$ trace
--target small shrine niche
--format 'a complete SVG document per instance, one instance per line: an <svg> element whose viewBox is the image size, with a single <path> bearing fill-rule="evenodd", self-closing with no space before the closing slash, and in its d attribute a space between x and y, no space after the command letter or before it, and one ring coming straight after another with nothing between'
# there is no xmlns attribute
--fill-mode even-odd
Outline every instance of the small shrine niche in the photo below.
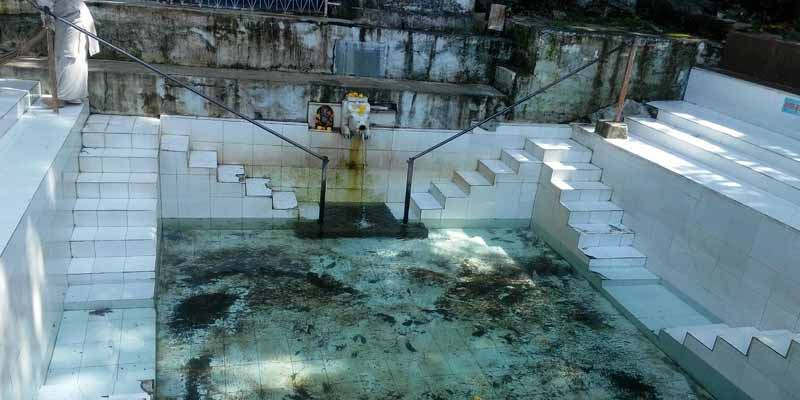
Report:
<svg viewBox="0 0 800 400"><path fill-rule="evenodd" d="M311 130L323 132L329 132L338 131L341 126L341 104L325 103L318 103L310 102L308 109L308 125Z"/></svg>

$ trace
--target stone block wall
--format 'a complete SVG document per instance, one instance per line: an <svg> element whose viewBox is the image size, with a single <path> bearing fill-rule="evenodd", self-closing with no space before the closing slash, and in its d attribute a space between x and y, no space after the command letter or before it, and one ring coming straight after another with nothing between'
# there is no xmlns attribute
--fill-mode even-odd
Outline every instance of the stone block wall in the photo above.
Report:
<svg viewBox="0 0 800 400"><path fill-rule="evenodd" d="M497 69L501 73L496 80L503 83L503 90L514 99L521 97L563 76L622 44L635 38L625 33L553 28L528 21L516 20L511 29L517 48L507 69ZM514 120L556 123L573 121L615 103L622 85L627 62L628 49L615 54L526 103L516 110L513 116ZM636 36L640 44L629 94L630 99L642 101L679 99L684 91L691 68L698 63L704 63L708 48L702 40L669 38L652 36ZM508 69L516 74L513 84L507 83Z"/></svg>

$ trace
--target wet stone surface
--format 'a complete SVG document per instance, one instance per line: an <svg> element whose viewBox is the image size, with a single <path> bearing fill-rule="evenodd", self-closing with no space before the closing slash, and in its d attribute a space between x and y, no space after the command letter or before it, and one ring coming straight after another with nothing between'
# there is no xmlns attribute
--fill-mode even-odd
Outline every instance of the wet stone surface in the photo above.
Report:
<svg viewBox="0 0 800 400"><path fill-rule="evenodd" d="M159 276L157 388L159 399L254 399L285 400L337 399L345 400L382 399L686 399L709 398L611 306L550 249L526 230L432 230L427 239L299 239L293 230L228 230L164 225Z"/></svg>

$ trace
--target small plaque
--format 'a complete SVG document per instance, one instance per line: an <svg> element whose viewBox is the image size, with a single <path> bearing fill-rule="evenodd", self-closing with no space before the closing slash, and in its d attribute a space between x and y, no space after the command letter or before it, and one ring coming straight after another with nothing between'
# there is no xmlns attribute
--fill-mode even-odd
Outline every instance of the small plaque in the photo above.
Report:
<svg viewBox="0 0 800 400"><path fill-rule="evenodd" d="M782 110L785 113L796 115L800 116L800 99L795 99L787 97L785 100Z"/></svg>
<svg viewBox="0 0 800 400"><path fill-rule="evenodd" d="M488 29L500 32L504 30L505 25L506 13L506 6L499 4L492 4L490 10L489 20L488 25Z"/></svg>

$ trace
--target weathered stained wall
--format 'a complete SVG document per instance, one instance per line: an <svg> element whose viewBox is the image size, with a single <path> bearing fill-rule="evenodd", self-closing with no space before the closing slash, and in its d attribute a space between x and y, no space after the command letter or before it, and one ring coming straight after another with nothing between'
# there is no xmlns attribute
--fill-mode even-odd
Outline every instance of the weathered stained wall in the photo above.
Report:
<svg viewBox="0 0 800 400"><path fill-rule="evenodd" d="M38 13L30 4L27 0L0 0L0 14L8 15L23 14L29 14Z"/></svg>
<svg viewBox="0 0 800 400"><path fill-rule="evenodd" d="M490 82L497 57L509 53L510 42L498 37L404 30L357 25L346 21L306 17L279 16L245 12L210 10L102 2L90 2L90 7L96 19L99 34L124 48L135 50L136 55L149 62L185 66L242 68L323 73L334 73L334 48L338 40L380 43L387 45L385 78L408 79L447 82ZM120 59L117 55L104 50L97 58Z"/></svg>
<svg viewBox="0 0 800 400"><path fill-rule="evenodd" d="M511 29L517 46L509 69L517 74L513 78L508 70L500 69L497 76L497 86L514 98L519 98L563 76L627 41L633 40L634 36L616 32L595 32L587 30L555 29L546 26L515 21ZM615 103L622 85L628 54L627 49L611 56L523 105L514 112L514 119L541 122L568 122L587 115L599 109ZM691 67L703 57L705 44L702 40L679 39L641 35L636 37L640 44L630 90L629 98L641 101L677 99L682 95Z"/></svg>
<svg viewBox="0 0 800 400"><path fill-rule="evenodd" d="M505 98L501 93L486 85L459 85L440 83L347 77L333 78L327 75L250 71L223 69L158 66L166 73L191 83L203 93L218 99L230 107L255 118L278 121L306 122L308 102L340 102L349 91L358 91L367 95L373 103L395 104L397 111L395 125L405 128L460 129L499 107ZM221 117L226 116L220 109L184 89L175 87L132 63L113 61L93 60L90 64L89 84L90 100L93 112L156 116L165 114ZM0 75L6 77L23 77L42 81L44 91L48 91L44 58L13 61L0 69Z"/></svg>

